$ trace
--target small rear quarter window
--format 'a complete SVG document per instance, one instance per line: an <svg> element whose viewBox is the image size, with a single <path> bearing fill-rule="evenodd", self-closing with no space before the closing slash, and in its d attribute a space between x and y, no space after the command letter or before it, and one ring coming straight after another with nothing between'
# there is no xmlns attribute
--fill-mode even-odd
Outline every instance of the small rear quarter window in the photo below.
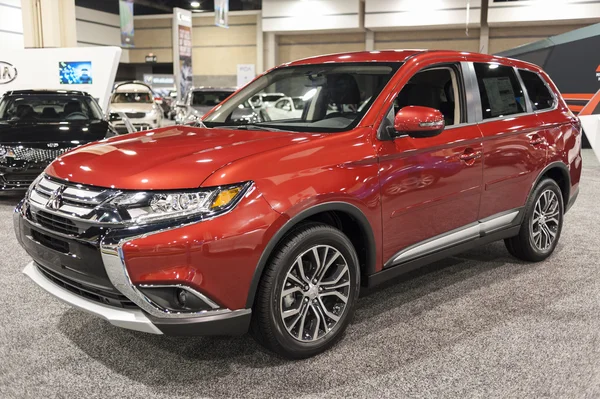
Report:
<svg viewBox="0 0 600 399"><path fill-rule="evenodd" d="M550 109L553 107L555 99L554 97L540 76L536 73L524 70L519 70L519 73L522 79L528 94L534 110L543 110Z"/></svg>

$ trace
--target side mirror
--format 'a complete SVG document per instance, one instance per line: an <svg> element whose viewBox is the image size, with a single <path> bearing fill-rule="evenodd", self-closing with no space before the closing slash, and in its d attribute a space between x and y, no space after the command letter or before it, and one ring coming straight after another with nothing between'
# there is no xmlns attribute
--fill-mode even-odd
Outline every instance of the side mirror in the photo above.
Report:
<svg viewBox="0 0 600 399"><path fill-rule="evenodd" d="M182 100L180 100L175 103L175 105L176 107L181 108L185 107L185 102Z"/></svg>
<svg viewBox="0 0 600 399"><path fill-rule="evenodd" d="M395 135L407 134L411 137L416 138L423 138L436 136L444 130L445 126L444 116L440 111L432 108L419 106L406 106L399 110L394 119L394 125Z"/></svg>

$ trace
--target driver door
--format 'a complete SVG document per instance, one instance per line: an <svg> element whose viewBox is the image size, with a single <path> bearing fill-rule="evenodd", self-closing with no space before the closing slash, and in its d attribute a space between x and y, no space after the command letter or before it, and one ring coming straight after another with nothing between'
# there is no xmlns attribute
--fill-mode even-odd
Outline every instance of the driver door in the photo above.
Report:
<svg viewBox="0 0 600 399"><path fill-rule="evenodd" d="M379 150L383 233L383 251L384 267L400 264L425 254L445 248L454 244L453 240L461 238L462 234L441 237L454 230L462 230L470 224L477 222L482 186L482 135L476 124L467 124L466 99L460 64L446 64L422 70L415 74L401 90L382 125L393 124L393 117L398 110L407 105L423 106L441 110L447 126L441 134L427 138L413 138L407 135L380 142ZM425 247L421 245L429 241Z"/></svg>

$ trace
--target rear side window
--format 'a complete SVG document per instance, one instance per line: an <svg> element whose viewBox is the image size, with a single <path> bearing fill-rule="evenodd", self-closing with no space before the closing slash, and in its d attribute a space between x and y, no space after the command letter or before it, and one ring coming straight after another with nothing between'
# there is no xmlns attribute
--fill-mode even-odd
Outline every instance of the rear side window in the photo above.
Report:
<svg viewBox="0 0 600 399"><path fill-rule="evenodd" d="M552 108L554 104L554 97L549 90L545 83L543 82L541 77L536 73L524 70L519 70L519 73L523 81L523 82L533 106L533 110L543 110Z"/></svg>
<svg viewBox="0 0 600 399"><path fill-rule="evenodd" d="M524 94L513 68L506 66L495 64L475 63L474 66L479 88L482 105L483 120L487 119L517 114L526 112L526 105Z"/></svg>

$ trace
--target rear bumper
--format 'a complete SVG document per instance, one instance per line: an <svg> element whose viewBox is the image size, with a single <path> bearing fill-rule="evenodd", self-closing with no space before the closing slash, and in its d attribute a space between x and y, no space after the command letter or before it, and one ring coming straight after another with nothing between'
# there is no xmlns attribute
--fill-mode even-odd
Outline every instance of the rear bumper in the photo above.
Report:
<svg viewBox="0 0 600 399"><path fill-rule="evenodd" d="M243 335L248 329L251 316L251 309L243 309L215 315L209 315L201 317L191 317L168 319L151 316L139 309L121 308L102 304L73 293L53 282L42 273L34 262L29 262L22 272L33 280L36 284L49 293L67 304L104 319L118 327L154 334L179 335Z"/></svg>

